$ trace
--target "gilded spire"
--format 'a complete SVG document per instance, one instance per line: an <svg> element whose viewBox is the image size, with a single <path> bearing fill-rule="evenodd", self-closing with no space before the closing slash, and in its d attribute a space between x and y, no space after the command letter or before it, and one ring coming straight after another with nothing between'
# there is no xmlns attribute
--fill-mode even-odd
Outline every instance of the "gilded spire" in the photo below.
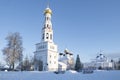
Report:
<svg viewBox="0 0 120 80"><path fill-rule="evenodd" d="M49 7L49 3L48 1L47 7L44 12L44 14L52 14L52 11Z"/></svg>
<svg viewBox="0 0 120 80"><path fill-rule="evenodd" d="M48 9L50 5L48 0L47 7Z"/></svg>

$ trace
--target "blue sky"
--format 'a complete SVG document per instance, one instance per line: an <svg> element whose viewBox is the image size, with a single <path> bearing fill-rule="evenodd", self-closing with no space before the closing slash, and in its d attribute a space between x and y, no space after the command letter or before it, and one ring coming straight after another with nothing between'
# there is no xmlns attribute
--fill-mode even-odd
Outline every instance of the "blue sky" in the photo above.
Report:
<svg viewBox="0 0 120 80"><path fill-rule="evenodd" d="M120 56L120 5L120 1L118 0L70 0L49 0L50 3L50 8L51 8L53 12L52 19L54 34L54 41L58 46L59 52L63 52L65 48L67 48L74 53L75 58L77 53L78 55L79 53L82 62L84 62L88 61L96 56L101 49L104 53L109 55ZM5 41L5 37L11 32L19 32L23 39L24 54L26 55L27 54L32 55L35 50L35 44L40 42L41 40L41 29L43 26L44 21L44 17L43 12L47 5L48 1L48 0L0 0L0 56L2 56L2 52L1 50L6 46L7 42Z"/></svg>

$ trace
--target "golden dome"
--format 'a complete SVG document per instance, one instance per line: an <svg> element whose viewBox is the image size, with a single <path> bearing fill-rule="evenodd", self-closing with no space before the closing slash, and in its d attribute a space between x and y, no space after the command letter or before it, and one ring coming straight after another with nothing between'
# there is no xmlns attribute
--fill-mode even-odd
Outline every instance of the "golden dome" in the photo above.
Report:
<svg viewBox="0 0 120 80"><path fill-rule="evenodd" d="M52 10L50 8L46 8L44 12L44 14L48 14L46 13L51 14L52 14Z"/></svg>

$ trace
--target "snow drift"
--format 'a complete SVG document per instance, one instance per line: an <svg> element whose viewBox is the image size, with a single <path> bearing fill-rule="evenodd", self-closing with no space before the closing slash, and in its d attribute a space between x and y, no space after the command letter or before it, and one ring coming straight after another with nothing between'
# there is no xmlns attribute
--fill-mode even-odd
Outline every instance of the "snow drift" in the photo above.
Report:
<svg viewBox="0 0 120 80"><path fill-rule="evenodd" d="M63 74L56 74L52 72L45 72L31 71L26 72L22 71L24 72L0 72L0 80L120 80L120 71L95 71L94 73L90 74L76 73L78 72L72 71L67 71Z"/></svg>

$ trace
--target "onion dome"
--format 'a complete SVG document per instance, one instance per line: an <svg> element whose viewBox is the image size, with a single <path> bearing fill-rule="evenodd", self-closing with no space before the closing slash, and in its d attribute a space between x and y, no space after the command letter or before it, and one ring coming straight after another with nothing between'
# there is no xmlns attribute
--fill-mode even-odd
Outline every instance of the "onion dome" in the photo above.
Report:
<svg viewBox="0 0 120 80"><path fill-rule="evenodd" d="M66 50L65 48L64 53L69 54L69 50L67 48Z"/></svg>
<svg viewBox="0 0 120 80"><path fill-rule="evenodd" d="M52 10L48 7L47 7L44 12L44 14L52 14Z"/></svg>

